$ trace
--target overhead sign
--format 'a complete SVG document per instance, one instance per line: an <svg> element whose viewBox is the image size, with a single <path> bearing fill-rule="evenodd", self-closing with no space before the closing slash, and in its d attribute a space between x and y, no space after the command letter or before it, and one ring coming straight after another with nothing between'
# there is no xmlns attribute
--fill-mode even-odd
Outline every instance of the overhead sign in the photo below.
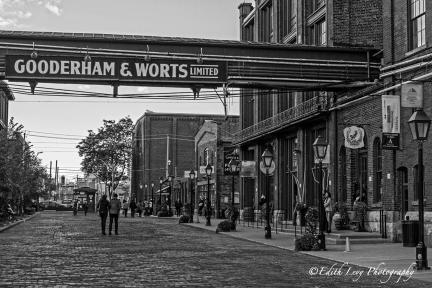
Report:
<svg viewBox="0 0 432 288"><path fill-rule="evenodd" d="M401 106L404 107L419 108L423 107L423 84L403 84L402 87L402 94L401 92L402 97Z"/></svg>
<svg viewBox="0 0 432 288"><path fill-rule="evenodd" d="M256 177L256 162L254 161L241 161L240 176L243 177Z"/></svg>
<svg viewBox="0 0 432 288"><path fill-rule="evenodd" d="M240 170L239 155L237 154L233 154L235 148L229 147L224 147L224 175L238 175ZM232 159L236 160L237 162L237 166L238 168L236 172L232 172L229 164Z"/></svg>
<svg viewBox="0 0 432 288"><path fill-rule="evenodd" d="M383 124L383 128L382 133L400 133L400 95L382 95L382 111L383 119L382 117Z"/></svg>
<svg viewBox="0 0 432 288"><path fill-rule="evenodd" d="M382 138L382 148L388 150L395 150L399 149L399 134L395 133L383 133Z"/></svg>
<svg viewBox="0 0 432 288"><path fill-rule="evenodd" d="M132 82L165 82L198 83L203 83L212 84L226 82L227 78L226 63L221 61L206 61L200 64L192 60L154 59L150 61L146 61L142 58L113 58L91 56L91 61L85 61L83 56L39 56L34 59L27 55L6 55L6 77L11 80L26 81L30 80L49 81L94 81L98 80Z"/></svg>
<svg viewBox="0 0 432 288"><path fill-rule="evenodd" d="M343 130L345 141L345 147L352 149L358 149L364 147L364 140L363 142L364 136L364 129L360 127L354 126L350 126L352 127L347 127ZM329 151L329 148L327 148L327 151Z"/></svg>

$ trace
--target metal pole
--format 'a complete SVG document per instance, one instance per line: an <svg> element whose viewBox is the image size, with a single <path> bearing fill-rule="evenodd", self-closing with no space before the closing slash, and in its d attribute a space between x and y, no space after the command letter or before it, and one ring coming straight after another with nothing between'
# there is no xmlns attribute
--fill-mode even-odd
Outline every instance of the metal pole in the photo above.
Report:
<svg viewBox="0 0 432 288"><path fill-rule="evenodd" d="M431 269L428 267L427 254L427 248L424 244L424 210L423 187L424 178L423 159L423 145L422 141L418 141L418 183L417 183L419 211L419 242L416 248L416 266L417 270Z"/></svg>
<svg viewBox="0 0 432 288"><path fill-rule="evenodd" d="M265 176L266 196L266 218L265 237L266 239L270 239L271 237L270 215L270 209L269 188L269 172L267 167Z"/></svg>
<svg viewBox="0 0 432 288"><path fill-rule="evenodd" d="M231 205L234 210L234 196L235 182L234 173L232 176L232 189L231 204Z"/></svg>
<svg viewBox="0 0 432 288"><path fill-rule="evenodd" d="M162 201L161 203L162 196L161 198L162 194L162 190L161 186L162 188L162 183L160 183L160 187L159 192L160 193L159 202L160 208L159 209L163 208L162 207Z"/></svg>
<svg viewBox="0 0 432 288"><path fill-rule="evenodd" d="M171 216L171 190L172 188L171 181L169 181L169 187L168 202L168 215Z"/></svg>
<svg viewBox="0 0 432 288"><path fill-rule="evenodd" d="M320 160L319 163L319 187L318 191L319 195L318 194L319 204L318 210L319 216L319 228L318 243L320 250L326 250L325 237L324 232L323 234L324 226L324 220L323 213L324 211L322 193L323 195L323 184L322 178L323 173L322 168L322 160Z"/></svg>
<svg viewBox="0 0 432 288"><path fill-rule="evenodd" d="M193 223L193 215L194 211L193 207L194 199L193 183L193 179L191 179L191 185L190 202L190 216L189 223Z"/></svg>
<svg viewBox="0 0 432 288"><path fill-rule="evenodd" d="M208 181L207 198L207 209L206 222L206 226L211 226L210 218L211 216L211 209L210 192L210 176L207 176Z"/></svg>
<svg viewBox="0 0 432 288"><path fill-rule="evenodd" d="M154 207L154 185L152 185L152 197L151 202L152 206L151 209L152 209L151 211L153 215L155 210Z"/></svg>

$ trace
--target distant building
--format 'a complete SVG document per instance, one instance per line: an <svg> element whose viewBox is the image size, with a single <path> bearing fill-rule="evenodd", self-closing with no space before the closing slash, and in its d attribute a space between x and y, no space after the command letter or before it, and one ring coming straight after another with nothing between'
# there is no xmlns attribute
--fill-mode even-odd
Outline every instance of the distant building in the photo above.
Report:
<svg viewBox="0 0 432 288"><path fill-rule="evenodd" d="M152 190L151 183L154 183L153 194L156 200L156 193L159 189L159 180L161 177L165 180L169 174L177 179L184 178L185 171L190 171L193 166L195 170L195 136L204 122L208 120L225 121L225 115L188 114L174 113L156 113L148 111L137 121L134 128L133 141L132 171L131 176L131 193L136 196L138 201L151 199L152 195Z"/></svg>
<svg viewBox="0 0 432 288"><path fill-rule="evenodd" d="M8 125L8 113L9 101L13 100L15 99L13 94L8 85L4 81L0 81L0 131L6 130Z"/></svg>

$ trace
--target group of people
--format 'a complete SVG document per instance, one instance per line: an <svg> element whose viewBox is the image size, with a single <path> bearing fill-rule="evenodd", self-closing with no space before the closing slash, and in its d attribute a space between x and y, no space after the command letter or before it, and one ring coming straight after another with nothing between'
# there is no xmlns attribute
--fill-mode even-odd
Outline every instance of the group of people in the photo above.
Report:
<svg viewBox="0 0 432 288"><path fill-rule="evenodd" d="M113 234L112 233L112 227L114 221L115 229L115 235L118 235L118 222L120 211L122 206L117 194L114 192L113 197L109 202L106 195L103 195L97 205L97 209L101 218L101 224L102 234L106 236L106 221L109 214L109 235Z"/></svg>
<svg viewBox="0 0 432 288"><path fill-rule="evenodd" d="M146 215L151 215L152 213L153 206L152 201L140 201L136 204L134 200L131 200L129 203L125 200L123 200L122 207L124 217L127 217L128 210L130 209L130 216L134 219L136 212L141 218L143 214Z"/></svg>

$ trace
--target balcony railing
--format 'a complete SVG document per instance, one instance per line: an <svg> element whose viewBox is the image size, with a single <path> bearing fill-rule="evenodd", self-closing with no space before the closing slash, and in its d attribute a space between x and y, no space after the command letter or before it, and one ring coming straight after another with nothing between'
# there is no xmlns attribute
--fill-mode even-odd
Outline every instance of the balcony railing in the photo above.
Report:
<svg viewBox="0 0 432 288"><path fill-rule="evenodd" d="M266 119L244 129L235 134L234 140L236 143L243 142L261 135L268 134L277 130L285 127L294 122L298 122L300 120L321 112L324 112L328 110L328 102L327 95L319 95L321 96L316 96L311 99L301 103L289 109L277 114L272 117Z"/></svg>

